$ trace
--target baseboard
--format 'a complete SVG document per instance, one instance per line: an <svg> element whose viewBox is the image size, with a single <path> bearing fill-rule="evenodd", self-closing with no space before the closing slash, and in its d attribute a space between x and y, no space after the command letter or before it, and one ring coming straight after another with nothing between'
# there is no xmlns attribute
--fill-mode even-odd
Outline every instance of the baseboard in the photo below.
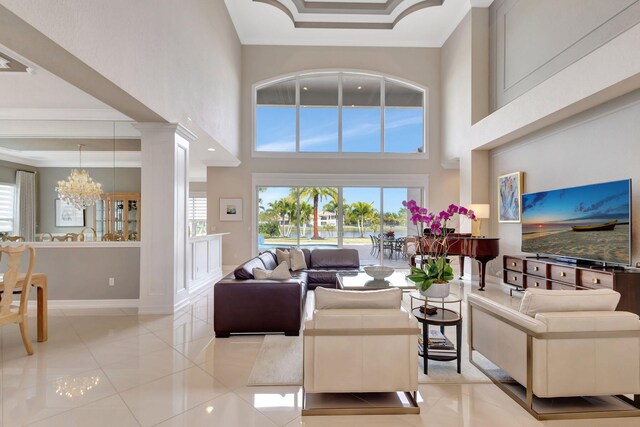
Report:
<svg viewBox="0 0 640 427"><path fill-rule="evenodd" d="M48 300L48 309L78 309L95 308L97 309L102 308L137 308L139 303L139 299L106 299L102 300ZM36 300L30 300L28 303L28 310L36 310L37 304Z"/></svg>

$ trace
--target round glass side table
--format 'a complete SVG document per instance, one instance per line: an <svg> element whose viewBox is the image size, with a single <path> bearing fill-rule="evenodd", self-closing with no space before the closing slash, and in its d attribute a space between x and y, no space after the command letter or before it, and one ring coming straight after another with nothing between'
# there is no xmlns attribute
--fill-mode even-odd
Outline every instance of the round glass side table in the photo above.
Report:
<svg viewBox="0 0 640 427"><path fill-rule="evenodd" d="M451 294L444 298L437 298L427 297L423 295L418 291L412 291L409 295L411 299L411 310L421 305L425 306L438 304L438 308L444 309L446 304L451 304L458 303L458 308L457 313L461 315L463 297L456 294ZM414 301L421 301L418 305L414 306Z"/></svg>

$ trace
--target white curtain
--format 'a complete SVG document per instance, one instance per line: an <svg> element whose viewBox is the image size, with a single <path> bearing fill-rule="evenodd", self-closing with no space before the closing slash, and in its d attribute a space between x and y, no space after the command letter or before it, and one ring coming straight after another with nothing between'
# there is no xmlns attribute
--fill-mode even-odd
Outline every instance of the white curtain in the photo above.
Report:
<svg viewBox="0 0 640 427"><path fill-rule="evenodd" d="M16 234L23 237L27 241L35 241L36 211L36 189L35 180L36 174L32 172L20 171L16 171L16 213L15 218L16 222L15 226Z"/></svg>

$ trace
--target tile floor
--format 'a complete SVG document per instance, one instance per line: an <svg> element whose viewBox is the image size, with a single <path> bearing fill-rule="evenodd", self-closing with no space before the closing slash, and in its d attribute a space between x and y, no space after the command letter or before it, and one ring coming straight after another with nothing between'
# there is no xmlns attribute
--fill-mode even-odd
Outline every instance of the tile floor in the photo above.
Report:
<svg viewBox="0 0 640 427"><path fill-rule="evenodd" d="M26 357L17 327L9 326L1 328L1 383L2 415L0 425L6 427L26 425L35 426L235 426L463 426L638 426L638 419L619 419L538 423L493 384L437 385L421 385L419 391L421 415L380 416L300 417L301 387L245 387L263 336L239 336L226 339L214 339L212 325L212 292L203 293L190 307L170 316L139 316L131 309L85 310L50 310L49 342L34 343L35 355ZM488 285L488 294L506 303L518 305L520 296L511 297L498 285ZM35 318L30 323L31 336L35 338ZM470 292L471 284L467 283L461 289Z"/></svg>

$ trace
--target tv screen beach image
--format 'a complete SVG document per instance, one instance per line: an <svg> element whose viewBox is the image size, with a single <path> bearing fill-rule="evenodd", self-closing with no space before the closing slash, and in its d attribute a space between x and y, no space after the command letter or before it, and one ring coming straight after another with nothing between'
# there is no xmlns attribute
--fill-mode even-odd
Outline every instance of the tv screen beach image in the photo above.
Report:
<svg viewBox="0 0 640 427"><path fill-rule="evenodd" d="M627 265L630 261L630 180L619 181L527 194L522 195L522 252L555 255L572 258Z"/></svg>

